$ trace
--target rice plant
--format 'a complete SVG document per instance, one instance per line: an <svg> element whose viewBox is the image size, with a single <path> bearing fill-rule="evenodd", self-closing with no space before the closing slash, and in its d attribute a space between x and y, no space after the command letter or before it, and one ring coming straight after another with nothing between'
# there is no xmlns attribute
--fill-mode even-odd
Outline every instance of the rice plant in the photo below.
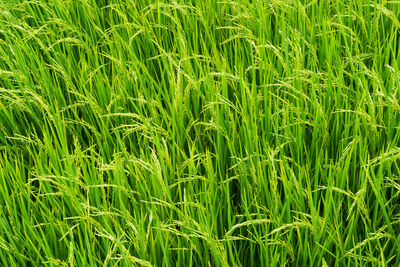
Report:
<svg viewBox="0 0 400 267"><path fill-rule="evenodd" d="M0 265L5 266L370 266L400 266L400 1L234 0L0 0Z"/></svg>

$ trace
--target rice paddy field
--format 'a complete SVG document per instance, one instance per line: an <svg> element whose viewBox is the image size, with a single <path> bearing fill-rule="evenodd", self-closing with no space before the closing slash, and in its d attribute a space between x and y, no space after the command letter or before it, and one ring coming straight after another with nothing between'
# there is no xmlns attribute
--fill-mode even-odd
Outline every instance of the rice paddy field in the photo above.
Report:
<svg viewBox="0 0 400 267"><path fill-rule="evenodd" d="M400 266L400 1L258 0L163 0L0 0L0 266Z"/></svg>

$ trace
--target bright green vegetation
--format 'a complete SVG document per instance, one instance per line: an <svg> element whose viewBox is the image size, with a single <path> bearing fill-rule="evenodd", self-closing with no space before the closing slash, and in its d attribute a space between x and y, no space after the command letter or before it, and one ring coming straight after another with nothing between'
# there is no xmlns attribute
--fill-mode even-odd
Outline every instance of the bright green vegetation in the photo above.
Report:
<svg viewBox="0 0 400 267"><path fill-rule="evenodd" d="M330 1L284 0L262 1L238 0L217 1L95 0L40 0L24 1L0 0L0 266L116 266L365 266L400 265L400 228L400 1Z"/></svg>

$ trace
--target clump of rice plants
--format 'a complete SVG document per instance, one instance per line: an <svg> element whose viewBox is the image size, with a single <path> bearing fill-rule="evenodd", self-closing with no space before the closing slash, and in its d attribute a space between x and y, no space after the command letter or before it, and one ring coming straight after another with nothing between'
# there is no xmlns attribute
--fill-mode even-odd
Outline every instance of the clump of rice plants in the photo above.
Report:
<svg viewBox="0 0 400 267"><path fill-rule="evenodd" d="M400 1L381 1L276 0L270 1L230 0L223 1L201 0L110 0L0 0L0 265L5 266L362 266L399 266L400 260Z"/></svg>

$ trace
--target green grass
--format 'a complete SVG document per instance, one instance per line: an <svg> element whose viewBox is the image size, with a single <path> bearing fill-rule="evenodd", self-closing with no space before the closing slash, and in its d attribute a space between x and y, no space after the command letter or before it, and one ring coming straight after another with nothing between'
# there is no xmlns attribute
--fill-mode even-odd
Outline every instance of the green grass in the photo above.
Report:
<svg viewBox="0 0 400 267"><path fill-rule="evenodd" d="M160 1L154 0L34 0L28 1L0 0L0 266L282 266L400 266L400 1L225 0Z"/></svg>

